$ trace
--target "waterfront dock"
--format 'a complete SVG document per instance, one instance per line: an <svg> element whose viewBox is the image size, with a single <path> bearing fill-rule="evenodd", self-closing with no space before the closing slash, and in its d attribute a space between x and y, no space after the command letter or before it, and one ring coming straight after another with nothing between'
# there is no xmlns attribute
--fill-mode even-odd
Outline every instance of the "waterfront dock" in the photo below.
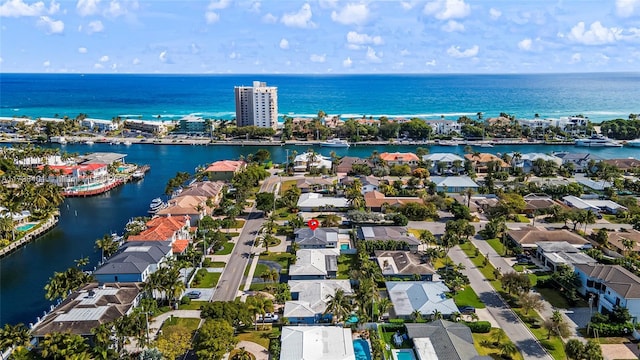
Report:
<svg viewBox="0 0 640 360"><path fill-rule="evenodd" d="M84 190L80 189L73 189L65 190L61 193L66 197L86 197L98 195L106 192L114 188L123 184L127 181L127 178L120 178L111 181L104 185L96 188L92 188Z"/></svg>
<svg viewBox="0 0 640 360"><path fill-rule="evenodd" d="M41 223L25 234L22 238L17 241L11 243L7 246L1 249L0 250L0 258L4 257L17 250L31 241L40 237L53 228L58 222L58 216L54 215L45 222Z"/></svg>

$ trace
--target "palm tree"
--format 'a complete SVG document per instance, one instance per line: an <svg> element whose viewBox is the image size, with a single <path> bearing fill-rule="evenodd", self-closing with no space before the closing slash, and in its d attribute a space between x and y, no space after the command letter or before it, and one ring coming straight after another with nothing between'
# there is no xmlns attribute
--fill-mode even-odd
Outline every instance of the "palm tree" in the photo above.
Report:
<svg viewBox="0 0 640 360"><path fill-rule="evenodd" d="M499 348L503 357L510 357L518 351L517 347L510 341L499 344Z"/></svg>
<svg viewBox="0 0 640 360"><path fill-rule="evenodd" d="M344 289L337 289L334 295L329 295L326 297L327 301L327 306L324 315L331 313L333 317L332 319L333 323L339 323L350 313L352 308L351 303L351 297L345 294Z"/></svg>
<svg viewBox="0 0 640 360"><path fill-rule="evenodd" d="M379 318L381 318L389 309L392 305L391 299L387 298L383 298L379 300L377 305Z"/></svg>
<svg viewBox="0 0 640 360"><path fill-rule="evenodd" d="M437 309L435 309L432 313L432 319L434 320L438 320L443 318L443 314Z"/></svg>
<svg viewBox="0 0 640 360"><path fill-rule="evenodd" d="M101 250L102 254L101 259L108 258L118 250L118 243L114 241L113 236L106 234L101 239L97 239L95 243L96 248Z"/></svg>
<svg viewBox="0 0 640 360"><path fill-rule="evenodd" d="M420 310L419 309L415 309L411 314L411 316L415 322L422 320L422 314Z"/></svg>
<svg viewBox="0 0 640 360"><path fill-rule="evenodd" d="M631 253L631 252L635 246L636 242L634 240L626 238L622 238L621 241L621 243L625 250L625 257L629 257Z"/></svg>
<svg viewBox="0 0 640 360"><path fill-rule="evenodd" d="M16 347L26 347L30 346L30 340L31 338L29 330L24 324L21 323L16 325L6 324L4 326L0 331L0 351L11 348Z"/></svg>
<svg viewBox="0 0 640 360"><path fill-rule="evenodd" d="M245 347L240 347L237 352L236 352L232 358L232 360L251 360L252 358L251 353L246 350L245 351Z"/></svg>

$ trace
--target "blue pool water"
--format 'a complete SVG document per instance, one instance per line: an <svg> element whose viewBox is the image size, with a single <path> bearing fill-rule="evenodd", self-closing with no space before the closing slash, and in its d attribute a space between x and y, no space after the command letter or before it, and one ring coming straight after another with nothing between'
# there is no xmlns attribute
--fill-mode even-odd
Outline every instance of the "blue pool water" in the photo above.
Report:
<svg viewBox="0 0 640 360"><path fill-rule="evenodd" d="M354 316L349 317L348 321L347 319L346 322L347 324L352 323L350 324L354 324L358 322L358 317L354 315Z"/></svg>
<svg viewBox="0 0 640 360"><path fill-rule="evenodd" d="M341 250L348 250L350 248L348 244L341 244L340 247Z"/></svg>
<svg viewBox="0 0 640 360"><path fill-rule="evenodd" d="M394 351L394 359L397 360L416 360L415 356L414 355L413 350L405 349L403 350L398 350Z"/></svg>
<svg viewBox="0 0 640 360"><path fill-rule="evenodd" d="M34 227L37 224L33 223L29 223L27 224L21 225L16 228L19 231L27 231Z"/></svg>
<svg viewBox="0 0 640 360"><path fill-rule="evenodd" d="M371 354L369 346L369 344L366 340L360 339L355 339L357 340L353 340L354 351L356 360L371 360Z"/></svg>

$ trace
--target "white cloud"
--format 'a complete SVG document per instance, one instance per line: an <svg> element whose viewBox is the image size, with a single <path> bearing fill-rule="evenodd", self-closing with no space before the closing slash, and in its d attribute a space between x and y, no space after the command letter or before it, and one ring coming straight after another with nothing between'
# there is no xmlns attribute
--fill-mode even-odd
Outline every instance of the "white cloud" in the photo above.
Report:
<svg viewBox="0 0 640 360"><path fill-rule="evenodd" d="M47 60L43 62L43 66L46 67L50 67L51 64L49 60Z"/></svg>
<svg viewBox="0 0 640 360"><path fill-rule="evenodd" d="M207 11L205 14L205 19L207 24L211 24L216 23L220 19L219 15L215 12L211 11Z"/></svg>
<svg viewBox="0 0 640 360"><path fill-rule="evenodd" d="M101 62L108 62L109 60L109 56L105 55L103 56L98 60Z"/></svg>
<svg viewBox="0 0 640 360"><path fill-rule="evenodd" d="M377 45L383 44L383 40L381 36L371 36L367 34L361 33L354 31L350 31L347 35L347 41L352 49L358 49L360 45L372 44Z"/></svg>
<svg viewBox="0 0 640 360"><path fill-rule="evenodd" d="M343 8L339 12L333 11L331 15L332 20L339 23L347 25L355 24L356 25L362 25L366 23L368 19L369 15L369 10L366 4L360 3L362 4L348 4Z"/></svg>
<svg viewBox="0 0 640 360"><path fill-rule="evenodd" d="M141 63L142 62L138 59L140 58L135 58L132 60L132 64L135 65L137 65Z"/></svg>
<svg viewBox="0 0 640 360"><path fill-rule="evenodd" d="M591 24L588 30L586 30L584 22L580 22L572 28L570 33L567 36L569 40L586 45L599 45L616 42L616 41L621 34L622 30L618 28L609 28L605 27L598 21Z"/></svg>
<svg viewBox="0 0 640 360"><path fill-rule="evenodd" d="M272 14L271 13L267 13L267 14L263 16L262 21L265 23L269 24L273 24L277 22L278 20L278 18Z"/></svg>
<svg viewBox="0 0 640 360"><path fill-rule="evenodd" d="M287 39L286 38L282 38L279 44L279 47L282 49L289 49L289 43Z"/></svg>
<svg viewBox="0 0 640 360"><path fill-rule="evenodd" d="M433 60L427 61L425 62L425 66L435 66L437 65L437 61L435 59L431 59Z"/></svg>
<svg viewBox="0 0 640 360"><path fill-rule="evenodd" d="M78 53L85 54L88 52L87 48L85 47L79 47L78 49Z"/></svg>
<svg viewBox="0 0 640 360"><path fill-rule="evenodd" d="M316 24L311 21L312 15L311 6L307 3L305 3L298 12L286 13L282 16L280 21L285 25L289 27L308 28L315 28Z"/></svg>
<svg viewBox="0 0 640 360"><path fill-rule="evenodd" d="M104 27L103 23L99 20L95 20L97 21L91 21L88 25L88 33L90 34L104 31Z"/></svg>
<svg viewBox="0 0 640 360"><path fill-rule="evenodd" d="M0 63L4 62L3 61L3 59L1 56L0 58Z"/></svg>
<svg viewBox="0 0 640 360"><path fill-rule="evenodd" d="M40 16L46 12L46 8L45 3L41 1L31 4L27 4L22 1L24 0L9 0L0 6L0 17L11 17L34 16Z"/></svg>
<svg viewBox="0 0 640 360"><path fill-rule="evenodd" d="M530 51L532 47L532 41L530 38L526 38L518 42L518 48L525 51Z"/></svg>
<svg viewBox="0 0 640 360"><path fill-rule="evenodd" d="M321 54L323 55L317 54L312 54L310 57L310 61L318 63L324 63L326 60L326 54Z"/></svg>
<svg viewBox="0 0 640 360"><path fill-rule="evenodd" d="M231 59L235 59L240 56L239 55L239 54L235 52L231 52L233 53L230 53L228 57Z"/></svg>
<svg viewBox="0 0 640 360"><path fill-rule="evenodd" d="M115 18L124 15L128 13L128 9L126 6L122 6L120 2L117 0L112 0L109 5L108 9L105 10L104 14L107 16ZM131 2L132 6L135 7L137 6L137 2Z"/></svg>
<svg viewBox="0 0 640 360"><path fill-rule="evenodd" d="M632 16L637 8L640 8L640 0L616 0L616 11L618 16L623 17L628 17Z"/></svg>
<svg viewBox="0 0 640 360"><path fill-rule="evenodd" d="M401 5L404 10L411 10L414 6L413 2L401 1Z"/></svg>
<svg viewBox="0 0 640 360"><path fill-rule="evenodd" d="M496 20L500 18L502 14L502 12L497 9L493 8L492 7L489 11L490 18L493 20Z"/></svg>
<svg viewBox="0 0 640 360"><path fill-rule="evenodd" d="M160 61L164 63L167 63L169 59L168 58L167 51L165 50L160 53L158 58L159 58Z"/></svg>
<svg viewBox="0 0 640 360"><path fill-rule="evenodd" d="M461 51L459 46L451 46L451 47L447 49L447 54L452 57L459 58L464 58L473 57L477 55L479 51L479 45L475 45L470 48L462 51Z"/></svg>
<svg viewBox="0 0 640 360"><path fill-rule="evenodd" d="M117 64L115 63L111 65L111 69L113 70L117 70Z"/></svg>
<svg viewBox="0 0 640 360"><path fill-rule="evenodd" d="M432 1L426 4L424 8L424 13L428 15L434 15L437 19L444 20L460 18L463 18L469 15L471 10L470 6L463 1L465 0L435 0L437 1Z"/></svg>
<svg viewBox="0 0 640 360"><path fill-rule="evenodd" d="M319 3L319 4L323 9L332 8L336 8L337 6L337 0L320 0Z"/></svg>
<svg viewBox="0 0 640 360"><path fill-rule="evenodd" d="M349 68L350 67L351 67L353 62L352 61L350 58L351 57L347 57L342 63L343 67Z"/></svg>
<svg viewBox="0 0 640 360"><path fill-rule="evenodd" d="M82 16L95 15L98 11L98 7L100 0L78 0L76 7L78 13Z"/></svg>
<svg viewBox="0 0 640 360"><path fill-rule="evenodd" d="M200 53L201 48L195 43L192 43L190 46L190 50L192 54L196 54Z"/></svg>
<svg viewBox="0 0 640 360"><path fill-rule="evenodd" d="M64 32L64 23L60 20L56 20L52 19L47 16L41 16L37 23L38 26L44 29L47 34L58 34Z"/></svg>
<svg viewBox="0 0 640 360"><path fill-rule="evenodd" d="M403 56L407 56L411 54L412 53L408 50L406 49L402 49L404 50L401 50L400 55Z"/></svg>
<svg viewBox="0 0 640 360"><path fill-rule="evenodd" d="M54 0L52 0L49 7L48 13L52 15L57 13L60 9L60 4L58 3Z"/></svg>
<svg viewBox="0 0 640 360"><path fill-rule="evenodd" d="M104 67L103 65L99 63L95 63L94 65L94 69L103 69Z"/></svg>
<svg viewBox="0 0 640 360"><path fill-rule="evenodd" d="M381 60L380 58L374 49L370 47L367 48L366 58L371 62L380 62ZM382 55L383 54L379 55L382 56Z"/></svg>
<svg viewBox="0 0 640 360"><path fill-rule="evenodd" d="M581 53L574 53L571 58L570 64L573 64L578 63L582 61Z"/></svg>
<svg viewBox="0 0 640 360"><path fill-rule="evenodd" d="M230 0L223 0L213 1L213 0L209 3L208 8L210 10L219 10L224 9L228 7L230 3Z"/></svg>
<svg viewBox="0 0 640 360"><path fill-rule="evenodd" d="M465 29L464 25L454 20L449 20L446 24L441 27L442 30L446 32L463 32Z"/></svg>

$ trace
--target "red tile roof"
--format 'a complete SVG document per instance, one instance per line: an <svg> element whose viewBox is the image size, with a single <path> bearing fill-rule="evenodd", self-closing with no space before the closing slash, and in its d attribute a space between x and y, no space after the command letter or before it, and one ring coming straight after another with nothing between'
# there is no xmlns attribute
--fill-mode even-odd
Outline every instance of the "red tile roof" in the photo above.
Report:
<svg viewBox="0 0 640 360"><path fill-rule="evenodd" d="M132 235L128 237L127 241L166 241L171 240L175 233L186 225L186 219L175 217L156 217L146 222L147 229L136 235Z"/></svg>
<svg viewBox="0 0 640 360"><path fill-rule="evenodd" d="M225 160L217 161L208 166L205 171L210 172L236 172L240 170L246 166L246 162L239 160L241 161Z"/></svg>
<svg viewBox="0 0 640 360"><path fill-rule="evenodd" d="M420 160L418 156L416 154L412 153L402 153L398 152L392 153L385 153L387 152L379 154L380 158L381 159L388 162L391 161L401 161L405 162L414 161L418 161Z"/></svg>
<svg viewBox="0 0 640 360"><path fill-rule="evenodd" d="M86 171L92 171L92 172L107 166L106 164L98 163L90 163L92 164L76 165L52 165L48 167L53 171L58 171L65 175L72 174L76 170L82 173ZM45 167L43 166L37 167L41 170Z"/></svg>
<svg viewBox="0 0 640 360"><path fill-rule="evenodd" d="M189 240L184 239L180 239L175 241L172 245L172 249L174 254L180 254L184 252L185 251L189 244Z"/></svg>

